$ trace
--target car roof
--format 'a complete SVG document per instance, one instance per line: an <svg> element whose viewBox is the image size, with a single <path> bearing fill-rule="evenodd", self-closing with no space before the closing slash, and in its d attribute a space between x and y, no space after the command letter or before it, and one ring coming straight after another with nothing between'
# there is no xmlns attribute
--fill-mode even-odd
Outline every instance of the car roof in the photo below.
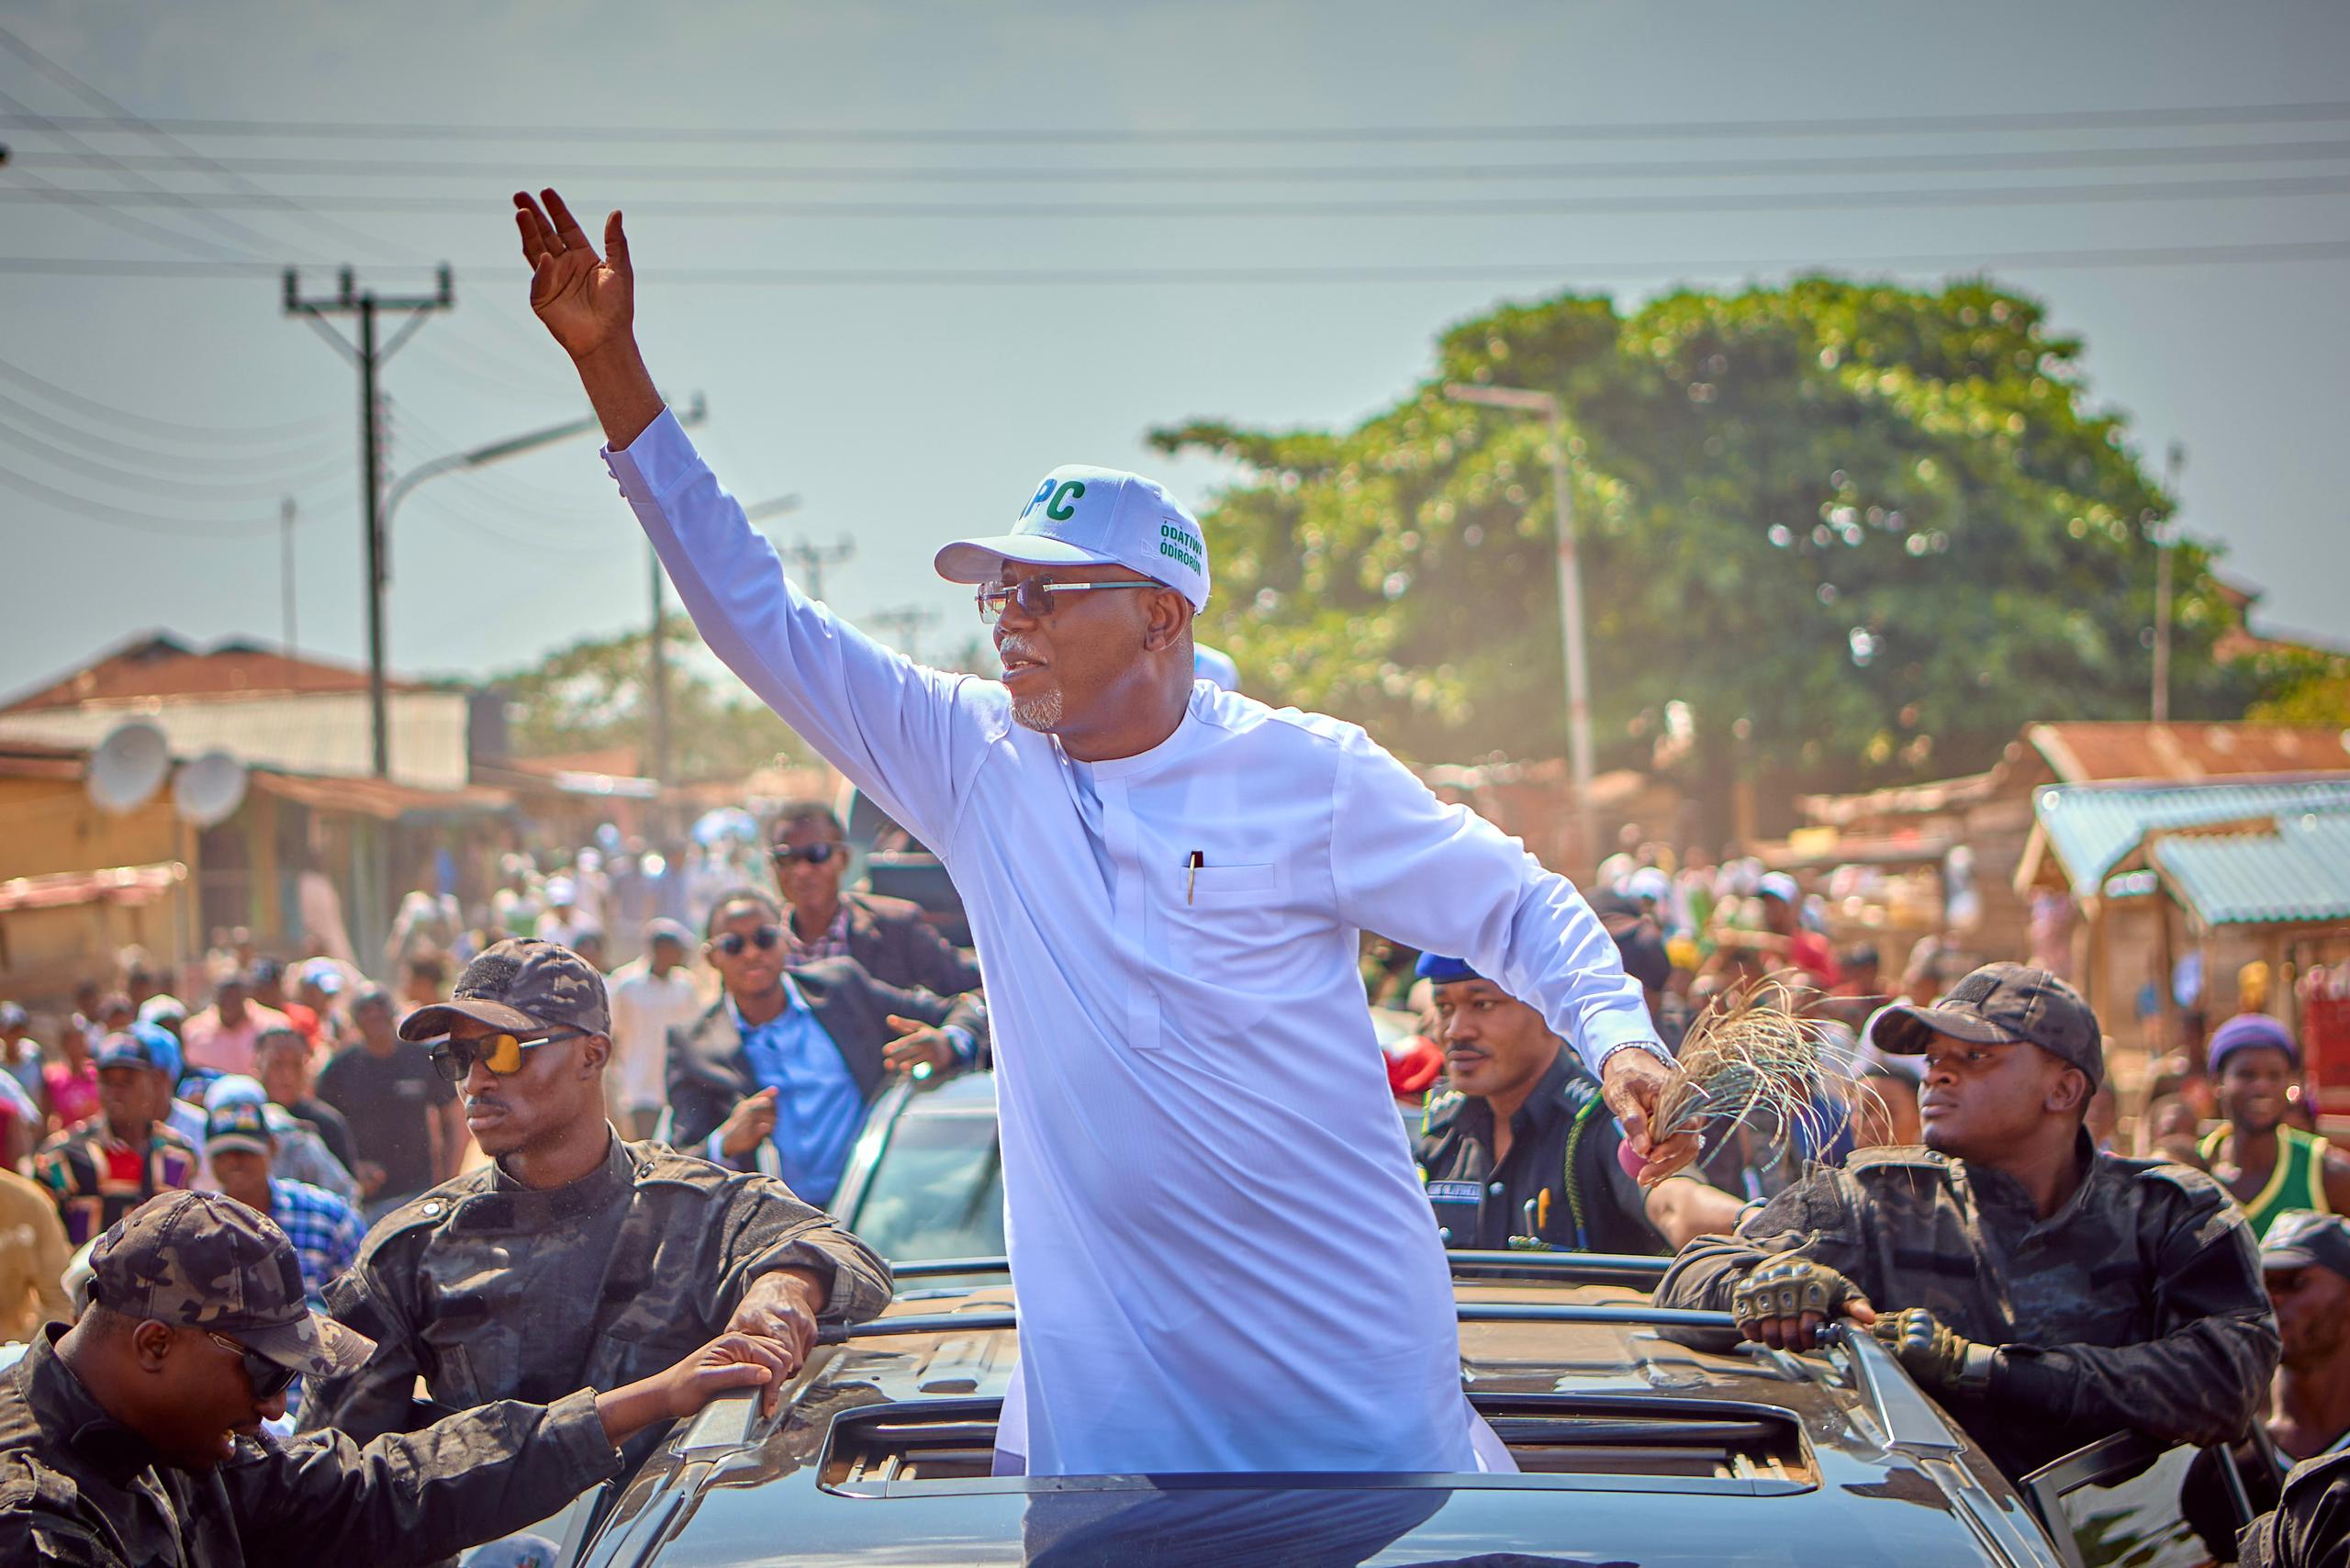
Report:
<svg viewBox="0 0 2350 1568"><path fill-rule="evenodd" d="M1008 1282L899 1301L883 1316L921 1329L822 1348L781 1422L745 1421L746 1400L714 1406L679 1433L637 1480L620 1511L632 1527L606 1536L586 1562L632 1561L627 1542L657 1513L678 1533L652 1561L668 1568L771 1562L781 1540L811 1562L1021 1562L1041 1511L1083 1531L1126 1514L1161 1547L1196 1524L1206 1532L1199 1562L1229 1561L1236 1518L1310 1519L1318 1540L1380 1538L1363 1562L1426 1563L1572 1541L1575 1560L1653 1563L1818 1561L1818 1543L1835 1540L1840 1563L1983 1561L1984 1540L2003 1540L2020 1561L2049 1561L2012 1491L1930 1410L1922 1445L1915 1413L1872 1403L1860 1368L1847 1361L1732 1344L1700 1349L1664 1338L1644 1292L1635 1286L1473 1276L1458 1281L1464 1387L1496 1427L1623 1417L1632 1435L1596 1473L1434 1477L987 1478L983 1457L1019 1357ZM1782 1458L1705 1477L1641 1458L1705 1426L1779 1433ZM982 1458L955 1479L930 1481L893 1458L856 1469L842 1456L857 1442L904 1432L959 1443ZM1583 1309L1581 1322L1507 1321L1509 1313Z"/></svg>

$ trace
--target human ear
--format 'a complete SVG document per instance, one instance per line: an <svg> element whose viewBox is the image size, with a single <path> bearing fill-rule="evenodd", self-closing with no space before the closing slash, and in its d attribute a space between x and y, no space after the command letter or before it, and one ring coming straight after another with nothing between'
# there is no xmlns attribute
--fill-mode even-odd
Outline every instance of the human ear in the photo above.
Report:
<svg viewBox="0 0 2350 1568"><path fill-rule="evenodd" d="M1145 649L1153 652L1166 651L1174 645L1192 618L1191 604L1175 589L1164 588L1147 594L1147 608L1144 641Z"/></svg>
<svg viewBox="0 0 2350 1568"><path fill-rule="evenodd" d="M610 1058L611 1043L608 1036L595 1035L584 1037L581 1043L580 1059L584 1076L601 1074Z"/></svg>
<svg viewBox="0 0 2350 1568"><path fill-rule="evenodd" d="M174 1336L172 1327L159 1321L150 1319L140 1323L132 1329L130 1338L132 1348L141 1370L151 1372L162 1371L173 1345Z"/></svg>
<svg viewBox="0 0 2350 1568"><path fill-rule="evenodd" d="M2076 1068L2067 1065L2058 1074L2044 1100L2044 1106L2053 1113L2074 1113L2083 1111L2092 1093L2086 1074Z"/></svg>

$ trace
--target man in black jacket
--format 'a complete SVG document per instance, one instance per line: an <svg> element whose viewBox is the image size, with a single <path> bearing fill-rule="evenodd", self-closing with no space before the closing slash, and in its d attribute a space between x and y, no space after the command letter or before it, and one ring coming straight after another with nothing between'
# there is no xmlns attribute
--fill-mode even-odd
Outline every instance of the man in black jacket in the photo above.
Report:
<svg viewBox="0 0 2350 1568"><path fill-rule="evenodd" d="M1820 1167L1747 1216L1735 1235L1686 1245L1654 1294L1658 1305L1730 1311L1746 1338L1787 1350L1810 1348L1824 1323L1841 1316L1873 1329L2012 1476L2120 1429L2198 1446L2242 1438L2265 1400L2280 1344L2246 1220L2222 1188L2201 1170L2098 1153L2082 1127L2085 1106L2105 1075L2100 1029L2087 1002L2053 974L2009 962L1974 970L1931 1008L1901 1003L1878 1014L1870 1029L1878 1049L1926 1058L1920 1106L1926 1148L1863 1149L1841 1167Z"/></svg>
<svg viewBox="0 0 2350 1568"><path fill-rule="evenodd" d="M542 1518L622 1466L619 1447L636 1433L689 1415L726 1388L766 1384L770 1408L790 1364L784 1345L732 1331L653 1375L602 1394L585 1388L543 1405L504 1401L454 1416L413 1435L384 1436L362 1447L341 1431L263 1440L261 1424L282 1414L290 1380L353 1371L375 1349L368 1338L309 1311L293 1245L270 1219L220 1194L179 1193L155 1199L107 1231L92 1253L93 1302L73 1326L51 1325L0 1382L0 1562L109 1568L164 1562L196 1568L291 1562L422 1562Z"/></svg>
<svg viewBox="0 0 2350 1568"><path fill-rule="evenodd" d="M1594 1081L1535 1011L1457 958L1424 954L1415 972L1433 983L1438 1042L1444 1047L1450 1088L1427 1105L1415 1153L1448 1248L1480 1251L1510 1248L1662 1255L1697 1235L1734 1227L1741 1201L1690 1175L1673 1175L1644 1190L1626 1170L1617 1155L1624 1137Z"/></svg>
<svg viewBox="0 0 2350 1568"><path fill-rule="evenodd" d="M955 1071L974 1062L985 1037L985 1011L976 995L950 999L880 982L846 957L789 966L780 908L763 892L744 888L722 898L712 910L704 950L725 986L722 999L693 1025L671 1029L667 1091L676 1145L736 1169L750 1169L771 1148L778 1173L807 1204L829 1203L869 1103L893 1071Z"/></svg>
<svg viewBox="0 0 2350 1568"><path fill-rule="evenodd" d="M949 997L979 990L982 980L976 962L947 942L913 902L842 890L849 857L843 827L829 806L806 801L784 806L769 829L769 856L779 893L789 910L784 928L790 951L788 963L795 967L824 958L853 958L872 978L892 986L921 989Z"/></svg>

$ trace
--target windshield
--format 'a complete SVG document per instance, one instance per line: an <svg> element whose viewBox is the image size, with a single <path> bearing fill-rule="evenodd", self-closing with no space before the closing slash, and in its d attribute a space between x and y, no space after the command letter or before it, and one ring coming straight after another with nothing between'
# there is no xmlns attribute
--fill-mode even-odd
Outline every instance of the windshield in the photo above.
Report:
<svg viewBox="0 0 2350 1568"><path fill-rule="evenodd" d="M845 1216L848 1227L880 1255L896 1262L1002 1255L1004 1249L1002 1176L995 1117L990 1114L909 1114L898 1121L853 1215Z"/></svg>

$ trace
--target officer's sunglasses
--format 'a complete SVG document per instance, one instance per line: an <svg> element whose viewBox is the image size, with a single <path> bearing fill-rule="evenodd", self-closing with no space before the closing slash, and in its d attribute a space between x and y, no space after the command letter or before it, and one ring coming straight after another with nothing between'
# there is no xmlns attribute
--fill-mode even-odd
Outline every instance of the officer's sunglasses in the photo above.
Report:
<svg viewBox="0 0 2350 1568"><path fill-rule="evenodd" d="M1014 603L1030 618L1041 619L1050 614L1053 606L1050 595L1110 589L1158 588L1167 586L1150 579L1055 582L1042 577L1030 577L1013 584L994 584L979 586L975 597L980 620L988 625L998 622L1007 603Z"/></svg>
<svg viewBox="0 0 2350 1568"><path fill-rule="evenodd" d="M521 1070L525 1050L560 1040L586 1036L591 1032L574 1028L551 1031L542 1036L527 1038L503 1032L464 1042L451 1037L432 1043L427 1057L439 1075L451 1083L463 1082L477 1061L497 1076L508 1076Z"/></svg>
<svg viewBox="0 0 2350 1568"><path fill-rule="evenodd" d="M730 932L715 938L711 944L714 948L731 958L740 956L747 946L755 946L761 951L772 950L781 939L781 928L774 924L762 924L747 936L738 932Z"/></svg>
<svg viewBox="0 0 2350 1568"><path fill-rule="evenodd" d="M783 846L772 846L768 851L771 861L778 867L797 862L813 866L820 866L827 863L837 855L845 852L846 846L841 843L826 841L795 848Z"/></svg>
<svg viewBox="0 0 2350 1568"><path fill-rule="evenodd" d="M264 1356L246 1346L219 1333L207 1331L207 1337L217 1345L240 1356L251 1386L252 1396L257 1402L265 1402L287 1389L297 1375L296 1370Z"/></svg>

